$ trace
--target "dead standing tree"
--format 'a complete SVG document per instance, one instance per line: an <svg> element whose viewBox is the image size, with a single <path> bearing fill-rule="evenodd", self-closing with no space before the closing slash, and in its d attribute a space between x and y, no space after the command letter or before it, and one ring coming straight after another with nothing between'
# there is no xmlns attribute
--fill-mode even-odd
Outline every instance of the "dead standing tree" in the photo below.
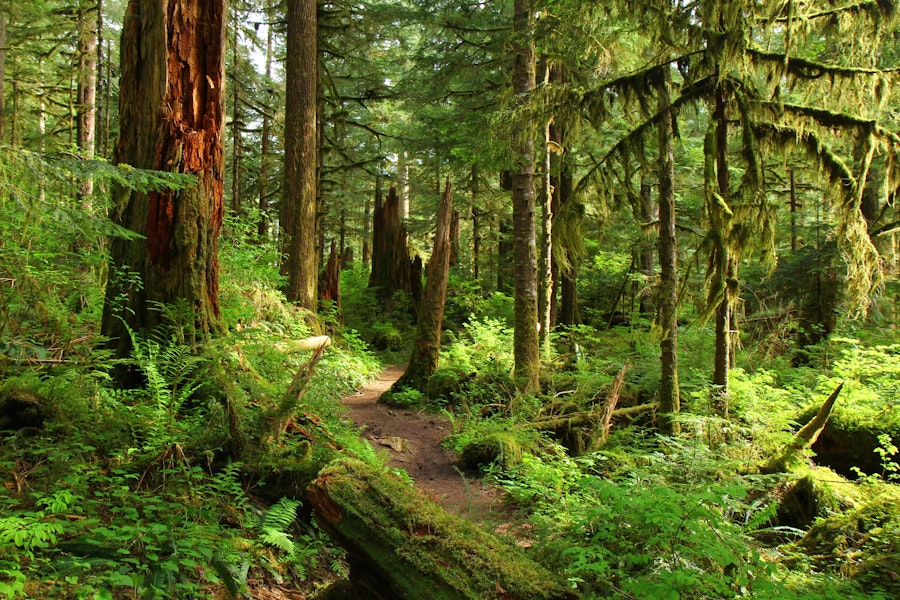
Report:
<svg viewBox="0 0 900 600"><path fill-rule="evenodd" d="M417 287L412 280L413 269L409 256L406 231L401 219L399 198L395 187L391 187L387 198L383 203L377 196L373 214L373 248L371 260L372 267L368 286L377 290L379 297L387 309L391 310L395 301L395 294L400 291L413 299L415 308L418 299L414 297L413 292Z"/></svg>
<svg viewBox="0 0 900 600"><path fill-rule="evenodd" d="M451 232L455 214L457 224L459 214L452 210L452 188L448 178L438 212L437 227L432 255L427 267L426 282L420 307L415 339L410 361L405 373L394 385L392 389L413 388L424 392L429 378L437 369L440 350L442 326L447 291L452 248Z"/></svg>

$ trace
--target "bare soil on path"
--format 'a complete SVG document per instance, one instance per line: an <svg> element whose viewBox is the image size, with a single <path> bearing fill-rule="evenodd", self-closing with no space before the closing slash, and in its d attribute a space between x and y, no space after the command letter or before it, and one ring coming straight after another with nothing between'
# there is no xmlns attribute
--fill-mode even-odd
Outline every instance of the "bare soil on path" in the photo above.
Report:
<svg viewBox="0 0 900 600"><path fill-rule="evenodd" d="M375 380L355 394L344 398L342 404L349 409L349 415L364 437L376 447L386 449L391 457L389 464L394 467L405 469L418 487L449 512L481 524L496 524L508 518L508 508L503 503L501 490L484 484L475 474L464 474L459 470L458 459L452 452L443 448L441 443L453 430L447 418L421 411L391 407L377 401L405 371L405 365L395 365L382 372Z"/></svg>

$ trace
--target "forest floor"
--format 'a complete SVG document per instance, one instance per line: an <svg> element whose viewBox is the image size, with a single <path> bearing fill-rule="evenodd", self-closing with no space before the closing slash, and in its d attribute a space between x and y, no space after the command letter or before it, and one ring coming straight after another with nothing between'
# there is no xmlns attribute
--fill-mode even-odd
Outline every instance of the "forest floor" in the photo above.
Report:
<svg viewBox="0 0 900 600"><path fill-rule="evenodd" d="M375 380L355 394L344 398L342 404L350 410L349 415L364 437L376 447L386 449L390 456L389 466L406 470L418 488L449 512L482 525L498 525L509 518L509 508L504 504L502 491L483 482L476 474L461 473L455 454L442 447L442 441L453 432L450 420L432 413L393 407L378 402L380 397L404 373L405 365L394 365L381 373Z"/></svg>

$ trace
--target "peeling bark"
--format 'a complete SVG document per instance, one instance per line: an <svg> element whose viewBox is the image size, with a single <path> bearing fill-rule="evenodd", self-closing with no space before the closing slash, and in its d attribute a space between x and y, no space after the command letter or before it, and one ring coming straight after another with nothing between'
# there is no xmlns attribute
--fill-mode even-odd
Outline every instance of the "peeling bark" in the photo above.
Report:
<svg viewBox="0 0 900 600"><path fill-rule="evenodd" d="M159 312L152 310L154 303L168 304L185 299L193 312L193 332L202 336L221 330L218 300L218 238L223 216L224 41L224 4L198 0L130 1L125 19L121 52L120 110L122 129L113 161L133 166L196 175L196 182L179 191L165 190L146 193L117 189L115 222L145 237L137 240L112 239L111 262L102 329L122 357L130 351L130 339L120 317L133 331L150 330L160 322ZM133 277L121 277L125 271L136 274L140 284L136 285Z"/></svg>

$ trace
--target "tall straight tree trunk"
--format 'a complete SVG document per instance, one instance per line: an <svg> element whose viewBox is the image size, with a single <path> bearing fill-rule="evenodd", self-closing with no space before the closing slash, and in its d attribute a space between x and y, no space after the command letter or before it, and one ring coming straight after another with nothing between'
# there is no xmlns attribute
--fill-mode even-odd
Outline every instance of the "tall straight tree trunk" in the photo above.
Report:
<svg viewBox="0 0 900 600"><path fill-rule="evenodd" d="M715 350L713 384L718 387L714 408L721 414L727 414L729 387L729 371L731 363L731 331L732 285L735 262L728 249L727 234L725 223L727 218L723 213L725 208L717 202L713 208L715 214L712 227L716 229L719 242L716 250L720 253L717 259L719 277L724 279L722 298L715 311ZM724 86L719 82L715 92L713 119L715 123L715 161L716 181L719 196L726 206L729 199L730 182L727 157L728 137L728 126Z"/></svg>
<svg viewBox="0 0 900 600"><path fill-rule="evenodd" d="M666 65L659 88L659 111L663 116L658 127L659 149L659 233L658 245L660 268L659 316L661 373L659 395L659 429L664 434L670 435L679 432L679 422L674 418L680 411L680 396L677 361L677 259L674 181L674 149L673 144L674 116L670 108L670 94L671 76Z"/></svg>
<svg viewBox="0 0 900 600"><path fill-rule="evenodd" d="M107 39L105 56L106 60L102 106L103 104L103 119L100 125L101 133L97 136L101 138L101 152L104 157L109 157L112 152L110 145L110 139L112 107L112 67L110 58L112 55L112 41Z"/></svg>
<svg viewBox="0 0 900 600"><path fill-rule="evenodd" d="M239 94L240 90L239 71L239 57L238 53L239 43L237 11L233 13L232 62L232 112L231 129L233 146L232 151L232 180L231 209L234 214L240 214L242 209L241 198L242 137Z"/></svg>
<svg viewBox="0 0 900 600"><path fill-rule="evenodd" d="M541 204L540 256L539 265L538 306L540 329L539 333L540 343L544 349L545 355L549 360L551 349L550 340L551 318L554 285L553 276L553 244L552 235L553 213L552 207L553 193L550 170L551 166L551 126L549 121L544 129L542 189ZM547 77L549 79L549 71Z"/></svg>
<svg viewBox="0 0 900 600"><path fill-rule="evenodd" d="M119 356L126 356L131 348L127 328L136 331L148 331L161 321L153 304L183 301L193 312L193 328L188 331L199 337L222 330L218 300L218 238L224 212L223 199L224 61L225 29L224 3L199 0L131 0L126 13L121 50L120 114L122 126L114 157L115 163L196 175L196 181L180 191L167 190L145 193L120 188L115 191L117 210L114 218L118 224L142 235L140 239L113 238L110 247L111 265L101 332L109 337ZM122 383L133 382L127 374L119 373Z"/></svg>
<svg viewBox="0 0 900 600"><path fill-rule="evenodd" d="M267 209L268 211L269 156L271 119L270 114L269 103L264 107L261 137L259 187L259 219L257 227L257 235L261 238L265 237L268 227ZM266 86L271 85L273 44L273 27L270 23L267 27L265 67L265 80ZM272 15L271 2L267 2L265 15ZM267 101L271 101L271 95L268 95Z"/></svg>
<svg viewBox="0 0 900 600"><path fill-rule="evenodd" d="M513 173L513 240L514 274L514 370L520 386L525 392L538 389L540 372L540 358L538 336L536 222L535 213L534 164L535 150L531 124L523 121L526 117L522 117L514 125L513 136L513 151L517 166ZM512 34L512 45L514 53L513 80L513 90L521 102L529 102L528 97L535 88L535 54L533 42L533 8L531 0L515 0Z"/></svg>
<svg viewBox="0 0 900 600"><path fill-rule="evenodd" d="M648 177L645 181L642 177L640 196L640 216L643 227L659 219L659 208L654 205L652 195L652 186ZM654 277L654 252L651 232L642 232L639 259L639 267L645 281L652 281ZM653 312L652 300L644 294L639 300L639 311L642 316L650 316Z"/></svg>
<svg viewBox="0 0 900 600"><path fill-rule="evenodd" d="M579 323L577 293L577 279L578 261L569 252L568 263L565 268L559 268L559 290L560 300L557 321L558 325L569 326ZM567 204L575 201L573 197L574 181L572 170L568 161L563 160L560 165L558 180L554 194L557 198L560 214L564 207L572 208ZM565 137L565 131L560 131L560 141ZM583 214L583 209L579 213L579 219ZM558 250L561 244L556 244Z"/></svg>
<svg viewBox="0 0 900 600"><path fill-rule="evenodd" d="M473 255L472 259L473 269L473 277L476 283L480 284L480 273L481 235L480 211L478 205L479 195L478 172L477 165L471 166L471 212L473 232Z"/></svg>
<svg viewBox="0 0 900 600"><path fill-rule="evenodd" d="M4 100L5 96L3 92L5 84L6 43L7 8L7 4L6 0L0 0L0 142L4 141L5 125L5 119Z"/></svg>
<svg viewBox="0 0 900 600"><path fill-rule="evenodd" d="M316 311L318 270L316 225L317 213L317 179L316 175L318 158L317 143L317 70L318 61L316 0L287 0L287 28L286 95L284 146L285 174L281 212L282 256L287 277L286 295L288 299L311 311Z"/></svg>
<svg viewBox="0 0 900 600"><path fill-rule="evenodd" d="M92 4L89 0L80 0L79 5L79 27L77 43L77 109L76 142L81 155L87 158L93 158L95 151L97 72L97 58L98 40L97 21L91 13L91 9L99 10L96 4ZM93 179L87 176L81 184L79 192L84 209L90 209L90 197L93 191Z"/></svg>
<svg viewBox="0 0 900 600"><path fill-rule="evenodd" d="M437 226L431 258L427 266L426 283L419 310L416 333L410 360L407 369L395 385L395 389L412 388L425 392L430 377L437 370L441 344L442 325L447 293L450 266L451 246L451 231L454 212L452 206L452 188L448 178L442 196L437 219Z"/></svg>

